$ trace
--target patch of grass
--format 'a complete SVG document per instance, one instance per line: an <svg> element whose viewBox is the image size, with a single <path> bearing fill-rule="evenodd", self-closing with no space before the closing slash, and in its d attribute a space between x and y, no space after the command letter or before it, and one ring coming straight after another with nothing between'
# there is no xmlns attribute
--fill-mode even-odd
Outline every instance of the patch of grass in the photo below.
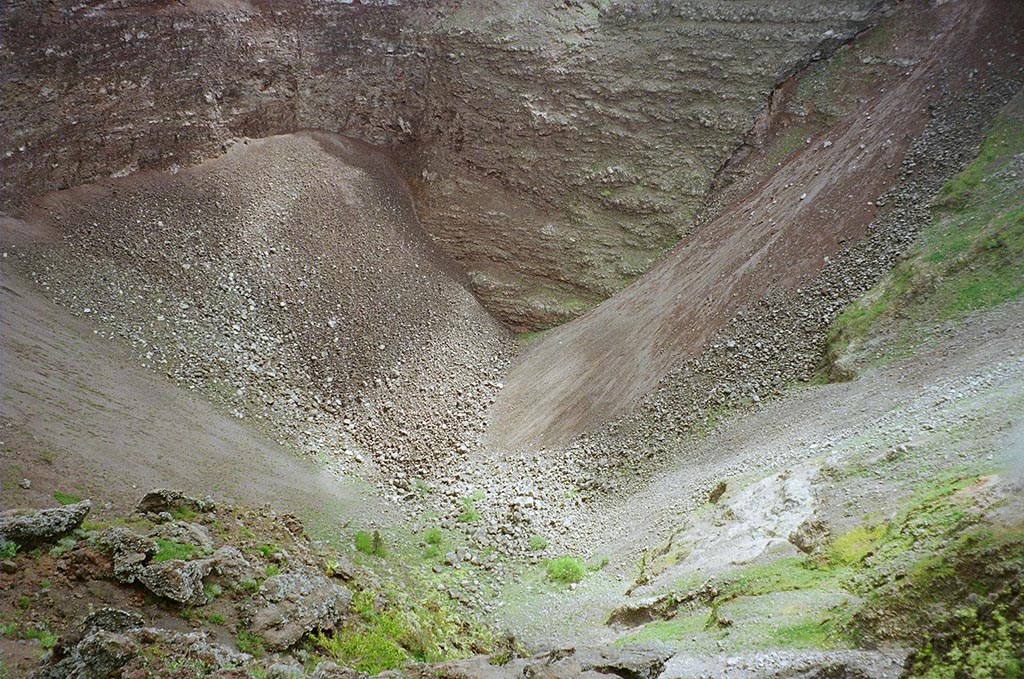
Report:
<svg viewBox="0 0 1024 679"><path fill-rule="evenodd" d="M871 553L886 532L887 524L883 523L875 526L858 526L833 540L827 552L827 558L832 565L839 566L846 566L858 563Z"/></svg>
<svg viewBox="0 0 1024 679"><path fill-rule="evenodd" d="M196 518L196 511L186 506L179 506L172 509L170 513L174 519L182 521L191 522Z"/></svg>
<svg viewBox="0 0 1024 679"><path fill-rule="evenodd" d="M362 553L383 558L386 554L382 538L379 531L375 530L372 534L366 531L357 531L354 537L354 545L357 550Z"/></svg>
<svg viewBox="0 0 1024 679"><path fill-rule="evenodd" d="M240 627L236 629L236 644L239 651L249 654L256 658L262 658L265 654L265 647L263 639L250 631Z"/></svg>
<svg viewBox="0 0 1024 679"><path fill-rule="evenodd" d="M31 598L26 595L21 595L17 601L17 607L23 610L27 610L31 605Z"/></svg>
<svg viewBox="0 0 1024 679"><path fill-rule="evenodd" d="M535 534L529 537L529 548L533 551L541 551L547 548L548 544L548 540L544 536Z"/></svg>
<svg viewBox="0 0 1024 679"><path fill-rule="evenodd" d="M752 565L727 573L719 586L720 597L755 596L776 592L792 591L825 587L835 581L836 574L828 569L819 567L815 562L806 557L783 557L764 564Z"/></svg>
<svg viewBox="0 0 1024 679"><path fill-rule="evenodd" d="M644 626L635 632L624 636L617 640L616 644L652 642L667 642L683 640L702 633L705 629L708 619L708 614L705 610L689 613L681 613L669 620L652 622Z"/></svg>
<svg viewBox="0 0 1024 679"><path fill-rule="evenodd" d="M279 547L275 544L264 544L254 547L255 551L259 552L264 558L268 558L275 553L279 551Z"/></svg>
<svg viewBox="0 0 1024 679"><path fill-rule="evenodd" d="M31 640L36 640L42 649L48 651L53 649L59 637L59 635L44 627L40 628L36 627L31 627L25 630L25 638Z"/></svg>
<svg viewBox="0 0 1024 679"><path fill-rule="evenodd" d="M835 634L829 620L825 619L810 619L772 628L766 636L766 646L803 649L816 649L832 647Z"/></svg>
<svg viewBox="0 0 1024 679"><path fill-rule="evenodd" d="M544 562L545 574L550 581L562 584L578 583L582 580L586 572L586 568L583 562L579 559L570 555L564 555L553 559L549 559Z"/></svg>
<svg viewBox="0 0 1024 679"><path fill-rule="evenodd" d="M8 621L0 623L0 634L12 639L17 638L19 628L18 623L11 621Z"/></svg>
<svg viewBox="0 0 1024 679"><path fill-rule="evenodd" d="M210 623L220 625L224 624L226 620L225 616L223 614L214 612L215 613L210 613L207 617L207 619Z"/></svg>
<svg viewBox="0 0 1024 679"><path fill-rule="evenodd" d="M203 588L204 593L207 599L211 601L219 597L223 592L223 588L219 585L215 583L204 583Z"/></svg>
<svg viewBox="0 0 1024 679"><path fill-rule="evenodd" d="M411 591L395 588L392 583L382 582L379 590L360 589L353 597L351 608L355 615L348 616L340 629L330 634L320 633L310 637L314 642L341 664L371 673L400 666L411 661L432 662L475 653L487 653L493 638L487 630L460 617L447 600L442 600L433 588Z"/></svg>
<svg viewBox="0 0 1024 679"><path fill-rule="evenodd" d="M268 564L265 571L267 579L273 577L280 573L280 569L279 565L275 564Z"/></svg>
<svg viewBox="0 0 1024 679"><path fill-rule="evenodd" d="M62 505L69 505L78 503L82 501L81 497L72 494L59 491L54 491L53 495L54 499Z"/></svg>
<svg viewBox="0 0 1024 679"><path fill-rule="evenodd" d="M822 373L836 380L852 376L845 362L866 342L889 326L907 327L916 322L929 322L936 318L952 319L974 310L987 308L1024 295L1024 182L1012 168L1024 153L1024 127L1018 113L1000 115L984 139L979 155L968 167L945 184L934 200L932 224L925 228L905 258L885 278L841 314L830 328ZM1011 106L1024 110L1020 96Z"/></svg>
<svg viewBox="0 0 1024 679"><path fill-rule="evenodd" d="M438 559L442 554L444 549L445 539L443 530L436 526L430 528L425 531L423 537L426 543L426 547L424 551L424 556L429 559Z"/></svg>
<svg viewBox="0 0 1024 679"><path fill-rule="evenodd" d="M50 556L60 556L74 548L77 544L77 539L72 536L65 536L58 541L49 551Z"/></svg>
<svg viewBox="0 0 1024 679"><path fill-rule="evenodd" d="M349 633L328 635L321 632L314 637L317 644L334 659L361 672L373 675L385 670L399 668L411 658L396 640L397 625L393 620L389 619L372 628Z"/></svg>
<svg viewBox="0 0 1024 679"><path fill-rule="evenodd" d="M158 544L158 551L153 557L153 562L160 562L178 559L182 559L186 560L192 558L198 550L195 545L180 543L175 541L157 537L153 539Z"/></svg>

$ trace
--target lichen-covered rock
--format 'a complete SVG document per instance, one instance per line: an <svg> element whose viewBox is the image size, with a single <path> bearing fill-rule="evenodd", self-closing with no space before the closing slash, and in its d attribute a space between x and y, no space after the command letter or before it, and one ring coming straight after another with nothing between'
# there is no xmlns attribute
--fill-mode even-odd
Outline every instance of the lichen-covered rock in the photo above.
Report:
<svg viewBox="0 0 1024 679"><path fill-rule="evenodd" d="M296 643L308 632L318 629L332 629L347 610L353 596L349 590L330 581L321 574L310 572L287 572L267 579L245 610L252 631L263 638L268 649L277 651L286 649Z"/></svg>
<svg viewBox="0 0 1024 679"><path fill-rule="evenodd" d="M80 627L82 634L87 635L98 630L118 633L140 628L144 625L144 618L139 614L118 609L110 608L102 608L91 613L85 618Z"/></svg>
<svg viewBox="0 0 1024 679"><path fill-rule="evenodd" d="M144 568L138 579L144 585L155 594L181 604L204 605L208 600L203 588L203 579L212 571L213 561L209 559L189 560L174 559L149 565Z"/></svg>
<svg viewBox="0 0 1024 679"><path fill-rule="evenodd" d="M11 510L0 514L0 538L25 546L30 546L55 541L64 535L79 527L91 509L92 504L88 499L84 501L69 505L32 511L22 510Z"/></svg>
<svg viewBox="0 0 1024 679"><path fill-rule="evenodd" d="M216 505L210 500L206 499L200 500L187 495L179 491L166 489L155 489L148 492L138 504L135 511L140 514L158 514L162 512L172 512L176 510L186 509L196 512L201 512L213 510Z"/></svg>
<svg viewBox="0 0 1024 679"><path fill-rule="evenodd" d="M812 554L817 552L829 542L830 532L828 525L819 519L811 517L800 524L788 537L789 542L805 553Z"/></svg>
<svg viewBox="0 0 1024 679"><path fill-rule="evenodd" d="M323 661L317 665L312 674L310 679L365 679L368 675L353 669L339 666L334 661Z"/></svg>
<svg viewBox="0 0 1024 679"><path fill-rule="evenodd" d="M246 559L240 550L231 545L225 545L215 551L210 557L213 564L213 572L229 583L236 583L257 577L258 570Z"/></svg>
<svg viewBox="0 0 1024 679"><path fill-rule="evenodd" d="M117 581L128 584L136 581L143 571L147 560L158 551L158 545L152 539L138 535L124 527L117 526L106 529L100 536L99 543L112 551L113 569L114 577Z"/></svg>
<svg viewBox="0 0 1024 679"><path fill-rule="evenodd" d="M183 633L148 627L134 627L120 631L92 628L81 634L60 640L52 653L44 658L33 679L109 679L117 677L183 676L176 672L184 663L205 668L204 676L243 678L251 675L241 670L252 657L210 642L205 633ZM113 610L114 627L127 622L133 614ZM151 655L142 654L142 649L147 649ZM160 670L171 671L168 675Z"/></svg>
<svg viewBox="0 0 1024 679"><path fill-rule="evenodd" d="M214 545L214 539L203 525L182 521L172 521L158 526L151 531L150 536L185 544L194 545L204 550L212 549Z"/></svg>

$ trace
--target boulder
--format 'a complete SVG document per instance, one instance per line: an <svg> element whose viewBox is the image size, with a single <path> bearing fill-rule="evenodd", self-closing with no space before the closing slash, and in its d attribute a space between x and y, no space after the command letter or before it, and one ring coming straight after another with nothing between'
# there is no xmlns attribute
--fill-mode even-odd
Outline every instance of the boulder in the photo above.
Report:
<svg viewBox="0 0 1024 679"><path fill-rule="evenodd" d="M298 642L306 633L319 629L332 629L348 609L352 596L349 590L332 582L317 572L287 572L268 578L246 608L245 614L249 621L251 630L263 638L268 649L274 651L284 650Z"/></svg>
<svg viewBox="0 0 1024 679"><path fill-rule="evenodd" d="M22 510L12 510L0 514L0 538L13 542L21 546L32 546L57 540L80 526L91 509L92 504L88 499L84 501L69 505L32 511Z"/></svg>
<svg viewBox="0 0 1024 679"><path fill-rule="evenodd" d="M153 593L181 604L204 605L208 600L203 588L203 579L212 571L213 563L212 559L191 560L174 559L146 566L138 577L139 581Z"/></svg>
<svg viewBox="0 0 1024 679"><path fill-rule="evenodd" d="M138 535L123 527L117 526L106 529L99 537L99 543L109 549L112 553L114 579L118 581L127 584L135 582L143 572L147 559L158 552L158 545L152 539Z"/></svg>
<svg viewBox="0 0 1024 679"><path fill-rule="evenodd" d="M137 506L135 512L141 514L158 514L162 512L171 512L175 510L186 509L196 512L210 511L216 507L211 500L200 500L187 495L179 491L166 489L155 489L146 493Z"/></svg>

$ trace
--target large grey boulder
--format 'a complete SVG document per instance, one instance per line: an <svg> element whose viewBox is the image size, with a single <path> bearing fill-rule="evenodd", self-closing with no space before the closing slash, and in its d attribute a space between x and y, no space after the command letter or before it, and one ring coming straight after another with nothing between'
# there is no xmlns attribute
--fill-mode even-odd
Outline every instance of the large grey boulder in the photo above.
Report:
<svg viewBox="0 0 1024 679"><path fill-rule="evenodd" d="M92 504L88 499L74 504L38 510L10 510L0 514L0 538L13 542L21 546L31 546L57 540L80 526L90 511Z"/></svg>
<svg viewBox="0 0 1024 679"><path fill-rule="evenodd" d="M208 600L203 588L203 580L213 568L213 561L209 559L191 560L172 559L167 561L150 564L144 568L138 579L146 587L155 594L181 604L204 605Z"/></svg>
<svg viewBox="0 0 1024 679"><path fill-rule="evenodd" d="M245 612L252 631L263 638L268 649L274 651L284 650L298 642L306 633L319 629L332 629L348 609L352 596L349 590L314 572L287 572L268 578L247 606Z"/></svg>

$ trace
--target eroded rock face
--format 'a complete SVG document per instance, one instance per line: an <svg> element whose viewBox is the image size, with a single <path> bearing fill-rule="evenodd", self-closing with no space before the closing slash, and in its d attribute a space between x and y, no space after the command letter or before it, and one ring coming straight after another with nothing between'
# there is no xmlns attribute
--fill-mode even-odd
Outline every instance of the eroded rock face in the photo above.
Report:
<svg viewBox="0 0 1024 679"><path fill-rule="evenodd" d="M84 501L69 505L32 511L12 510L0 514L0 538L13 542L21 546L29 546L54 541L80 526L91 509L92 504L88 499Z"/></svg>
<svg viewBox="0 0 1024 679"><path fill-rule="evenodd" d="M879 0L755 2L645 3L634 0L598 8L595 3L530 2L487 5L476 0L436 9L427 2L224 4L126 2L113 9L66 2L46 6L17 0L7 4L2 21L3 119L16 121L0 154L0 206L11 208L40 193L139 170L183 166L219 154L237 137L261 137L306 126L341 132L394 150L417 191L425 227L469 273L473 289L490 310L518 329L546 327L575 316L629 282L693 225L693 216L719 170L742 141L774 85L800 65L833 48L868 22Z"/></svg>
<svg viewBox="0 0 1024 679"><path fill-rule="evenodd" d="M347 610L352 597L350 591L319 574L310 572L288 572L268 578L248 606L248 614L251 630L262 637L270 650L284 650L296 643L308 632L318 629L332 629Z"/></svg>

